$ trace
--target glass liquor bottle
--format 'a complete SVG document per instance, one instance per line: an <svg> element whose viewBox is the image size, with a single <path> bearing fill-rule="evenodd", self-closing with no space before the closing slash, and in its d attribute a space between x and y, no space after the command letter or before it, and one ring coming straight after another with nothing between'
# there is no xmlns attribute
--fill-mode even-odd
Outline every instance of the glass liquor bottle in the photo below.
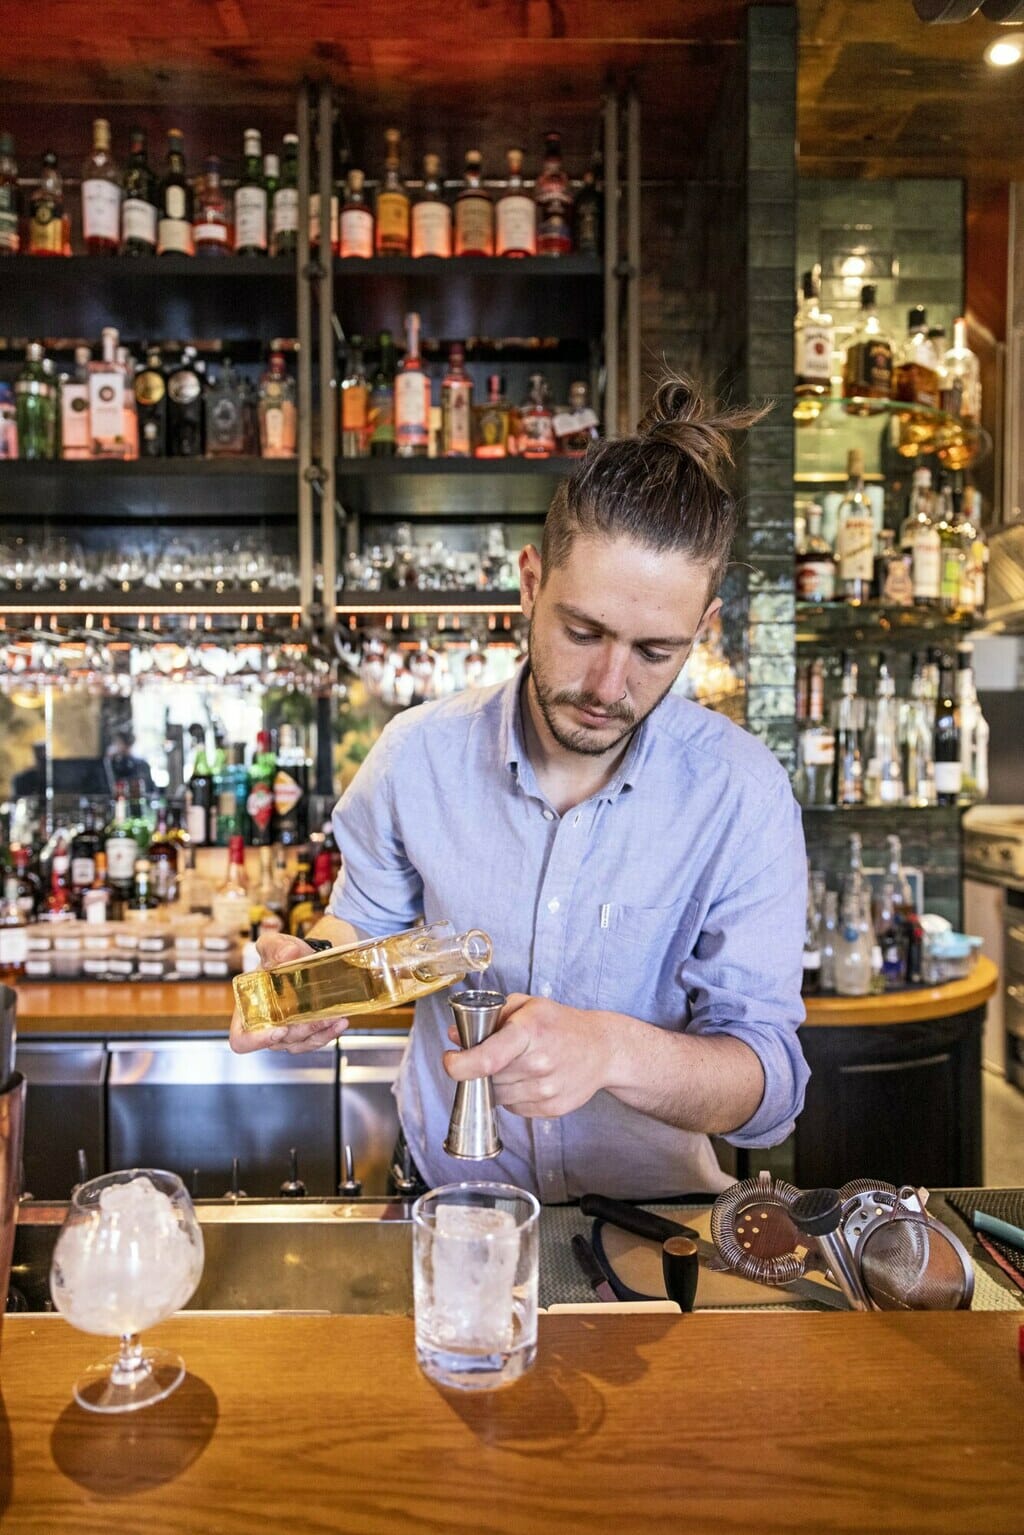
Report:
<svg viewBox="0 0 1024 1535"><path fill-rule="evenodd" d="M941 544L933 513L934 499L931 487L931 471L925 467L918 467L914 472L908 511L900 530L901 552L910 559L913 603L920 606L934 606L939 602L941 573Z"/></svg>
<svg viewBox="0 0 1024 1535"><path fill-rule="evenodd" d="M807 507L807 530L803 547L796 556L795 573L796 596L799 601L822 603L835 600L836 564L832 548L821 533L823 510L816 502Z"/></svg>
<svg viewBox="0 0 1024 1535"><path fill-rule="evenodd" d="M567 409L554 414L553 425L558 453L564 456L575 458L583 457L591 445L599 436L598 419L589 402L589 387L585 381L580 380L570 383Z"/></svg>
<svg viewBox="0 0 1024 1535"><path fill-rule="evenodd" d="M833 803L836 738L825 717L825 668L823 660L817 658L808 666L806 707L798 742L799 759L796 783L797 798L802 805L821 806Z"/></svg>
<svg viewBox="0 0 1024 1535"><path fill-rule="evenodd" d="M598 185L599 159L584 172L581 188L576 197L574 211L574 235L576 253L583 255L600 255L603 243L603 196Z"/></svg>
<svg viewBox="0 0 1024 1535"><path fill-rule="evenodd" d="M874 738L870 777L873 785L872 803L891 805L903 803L904 795L901 749L899 735L899 713L895 695L895 682L885 655L879 657L874 720Z"/></svg>
<svg viewBox="0 0 1024 1535"><path fill-rule="evenodd" d="M891 340L884 333L875 307L876 287L866 284L861 291L861 307L859 321L847 347L843 372L843 392L846 411L851 414L868 415L880 408L872 402L891 399L893 384L893 352Z"/></svg>
<svg viewBox="0 0 1024 1535"><path fill-rule="evenodd" d="M504 396L504 381L500 374L491 374L487 379L488 393L486 402L474 407L474 457L482 459L504 458L510 453L510 412L508 403Z"/></svg>
<svg viewBox="0 0 1024 1535"><path fill-rule="evenodd" d="M419 352L420 318L418 313L412 312L406 315L406 352L395 380L395 434L396 454L400 457L426 457L429 445L430 401L430 379L423 367Z"/></svg>
<svg viewBox="0 0 1024 1535"><path fill-rule="evenodd" d="M66 460L79 460L91 457L91 445L88 388L88 366L91 359L90 347L84 345L75 348L75 365L73 374L67 377L62 375L60 388L61 446L61 457Z"/></svg>
<svg viewBox="0 0 1024 1535"><path fill-rule="evenodd" d="M266 256L268 246L268 208L267 191L263 176L261 133L251 128L244 131L243 139L244 159L242 176L234 197L234 246L236 254L248 256Z"/></svg>
<svg viewBox="0 0 1024 1535"><path fill-rule="evenodd" d="M980 798L976 768L978 736L988 731L982 716L973 675L973 644L965 639L957 644L957 701L959 712L960 738L960 753L963 793L970 799Z"/></svg>
<svg viewBox="0 0 1024 1535"><path fill-rule="evenodd" d="M271 199L271 251L274 256L294 255L297 247L298 219L298 136L290 133L283 136L283 152L278 182Z"/></svg>
<svg viewBox="0 0 1024 1535"><path fill-rule="evenodd" d="M305 842L308 830L308 791L309 767L304 749L298 738L296 727L282 724L279 733L279 744L274 782L274 803L273 840L285 847L299 846Z"/></svg>
<svg viewBox="0 0 1024 1535"><path fill-rule="evenodd" d="M962 487L956 523L956 529L964 554L959 607L966 614L980 617L984 613L987 599L987 568L989 557L987 541L982 530L982 507L980 494L974 486L969 485Z"/></svg>
<svg viewBox="0 0 1024 1535"><path fill-rule="evenodd" d="M245 847L243 835L236 833L231 836L228 851L228 864L225 879L214 893L212 901L212 921L218 926L232 932L247 936L250 930L248 881L245 868Z"/></svg>
<svg viewBox="0 0 1024 1535"><path fill-rule="evenodd" d="M370 259L374 253L374 216L367 202L364 189L364 174L363 170L352 168L347 175L340 219L340 255L344 258Z"/></svg>
<svg viewBox="0 0 1024 1535"><path fill-rule="evenodd" d="M553 425L553 415L548 400L548 390L543 374L532 374L530 378L527 398L519 412L520 427L519 454L525 458L548 458L555 452L556 446Z"/></svg>
<svg viewBox="0 0 1024 1535"><path fill-rule="evenodd" d="M303 850L298 856L295 876L288 889L286 908L287 931L293 936L302 937L315 923L322 911L318 907L318 891L312 876L312 860L308 850Z"/></svg>
<svg viewBox="0 0 1024 1535"><path fill-rule="evenodd" d="M245 1031L348 1016L359 1016L405 1004L487 968L493 955L490 939L478 929L457 935L451 923L443 920L410 931L309 955L273 968L254 971L234 979L235 994Z"/></svg>
<svg viewBox="0 0 1024 1535"><path fill-rule="evenodd" d="M140 456L147 458L163 457L167 450L167 391L160 348L151 346L147 349L146 364L135 376L134 387L138 424Z"/></svg>
<svg viewBox="0 0 1024 1535"><path fill-rule="evenodd" d="M408 255L410 247L410 202L400 175L400 132L390 127L385 133L386 152L384 180L377 193L376 204L376 254L381 255Z"/></svg>
<svg viewBox="0 0 1024 1535"><path fill-rule="evenodd" d="M821 958L819 932L820 915L815 902L815 887L808 867L805 928L801 989L801 995L819 995L821 988Z"/></svg>
<svg viewBox="0 0 1024 1535"><path fill-rule="evenodd" d="M965 552L956 524L952 489L945 477L940 485L937 530L940 547L940 577L938 606L942 611L950 613L957 611L965 566Z"/></svg>
<svg viewBox="0 0 1024 1535"><path fill-rule="evenodd" d="M206 457L241 457L247 454L247 440L243 381L234 369L229 359L225 358L219 375L212 377L206 389L204 401L205 415Z"/></svg>
<svg viewBox="0 0 1024 1535"><path fill-rule="evenodd" d="M921 656L915 654L912 660L912 675L910 696L902 707L901 732L904 789L909 803L920 806L934 803L934 776L932 758L932 722L925 694L925 681Z"/></svg>
<svg viewBox="0 0 1024 1535"><path fill-rule="evenodd" d="M926 310L919 305L909 311L907 337L900 351L898 361L894 370L894 395L896 399L937 409L939 405L939 361L928 329Z"/></svg>
<svg viewBox="0 0 1024 1535"><path fill-rule="evenodd" d="M196 256L209 257L227 256L232 245L231 214L229 200L221 181L221 163L218 156L211 155L206 158L204 174L199 180L195 191L193 225L193 243Z"/></svg>
<svg viewBox="0 0 1024 1535"><path fill-rule="evenodd" d="M806 271L802 277L802 295L795 320L795 376L794 391L798 401L794 414L797 419L814 419L820 407L816 403L831 393L831 371L834 334L831 316L820 308L819 285L814 271Z"/></svg>
<svg viewBox="0 0 1024 1535"><path fill-rule="evenodd" d="M440 177L440 158L435 154L426 154L423 161L424 183L411 212L411 244L413 257L433 256L446 258L452 255L452 210L444 200Z"/></svg>
<svg viewBox="0 0 1024 1535"><path fill-rule="evenodd" d="M539 255L561 256L572 253L572 221L573 199L569 181L562 164L561 138L559 133L547 133L541 174L535 183L534 196L537 207L537 251Z"/></svg>
<svg viewBox="0 0 1024 1535"><path fill-rule="evenodd" d="M203 385L195 364L194 348L186 347L179 363L167 376L167 446L169 456L195 458L203 456L204 438Z"/></svg>
<svg viewBox="0 0 1024 1535"><path fill-rule="evenodd" d="M40 177L30 196L30 211L28 253L35 256L63 256L68 254L67 221L64 203L63 180L58 169L57 155L51 150L43 154Z"/></svg>
<svg viewBox="0 0 1024 1535"><path fill-rule="evenodd" d="M128 457L129 445L125 433L125 371L117 359L118 333L114 327L105 327L101 333L101 358L88 364L88 378L91 455L97 458L124 459Z"/></svg>
<svg viewBox="0 0 1024 1535"><path fill-rule="evenodd" d="M395 389L396 363L393 339L390 331L384 330L379 333L378 344L379 350L378 365L373 377L369 403L368 431L370 457L389 457L395 455Z"/></svg>
<svg viewBox="0 0 1024 1535"><path fill-rule="evenodd" d="M269 870L273 812L273 783L277 766L276 755L272 748L270 732L264 730L257 733L254 756L248 772L248 792L246 802L246 810L248 821L249 844L266 850Z"/></svg>
<svg viewBox="0 0 1024 1535"><path fill-rule="evenodd" d="M830 993L835 991L835 948L838 923L838 893L834 891L826 891L823 899L819 938L820 950L820 991Z"/></svg>
<svg viewBox="0 0 1024 1535"><path fill-rule="evenodd" d="M953 661L947 653L942 655L940 667L940 680L936 708L933 741L934 776L936 801L939 805L951 806L957 804L962 788L962 768L960 754L960 721L955 692Z"/></svg>
<svg viewBox="0 0 1024 1535"><path fill-rule="evenodd" d="M157 249L159 255L179 255L191 257L194 253L193 236L193 200L191 187L186 175L183 135L179 129L168 130L165 172L157 190Z"/></svg>
<svg viewBox="0 0 1024 1535"><path fill-rule="evenodd" d="M20 246L20 205L18 185L18 168L15 157L15 143L11 133L3 132L0 136L0 257L19 254Z"/></svg>
<svg viewBox="0 0 1024 1535"><path fill-rule="evenodd" d="M135 920L148 917L150 913L158 909L161 903L154 884L154 873L150 859L146 857L141 857L135 861L131 891L124 904L124 912L127 920Z"/></svg>
<svg viewBox="0 0 1024 1535"><path fill-rule="evenodd" d="M130 151L124 177L123 200L121 206L121 253L126 256L155 255L157 246L157 211L155 178L148 163L146 131L140 128L132 128L129 137Z"/></svg>
<svg viewBox="0 0 1024 1535"><path fill-rule="evenodd" d="M837 513L837 556L839 593L846 601L857 604L867 601L871 596L874 573L874 554L875 534L873 514L864 489L863 472L863 455L860 449L850 449L848 456L848 481L846 491Z"/></svg>
<svg viewBox="0 0 1024 1535"><path fill-rule="evenodd" d="M96 872L96 857L103 845L103 840L97 828L94 809L89 800L82 800L81 805L82 825L71 841L70 854L70 883L76 908L80 911L84 892L92 886Z"/></svg>
<svg viewBox="0 0 1024 1535"><path fill-rule="evenodd" d="M965 318L957 318L954 323L954 343L943 359L943 378L942 408L968 425L979 426L981 417L981 388L979 359L967 345L967 323Z"/></svg>
<svg viewBox="0 0 1024 1535"><path fill-rule="evenodd" d="M170 903L176 899L179 862L178 846L168 833L168 818L166 805L162 803L158 808L156 829L147 849L147 855L151 868L152 886L159 903Z"/></svg>
<svg viewBox="0 0 1024 1535"><path fill-rule="evenodd" d="M294 381L287 373L283 351L271 351L267 368L260 378L258 388L258 411L260 454L266 459L286 459L295 457L297 446L297 416Z"/></svg>
<svg viewBox="0 0 1024 1535"><path fill-rule="evenodd" d="M465 156L465 183L456 196L454 210L454 247L456 256L492 256L494 252L494 210L491 195L482 184L482 156L478 150L468 150Z"/></svg>
<svg viewBox="0 0 1024 1535"><path fill-rule="evenodd" d="M442 418L441 441L441 456L451 458L467 458L471 456L472 444L472 380L465 367L464 349L461 343L453 343L450 349L449 365L441 381L441 408Z"/></svg>
<svg viewBox="0 0 1024 1535"><path fill-rule="evenodd" d="M905 981L910 984L918 984L921 980L921 963L923 943L923 932L915 906L911 884L903 868L901 840L898 835L889 835L886 839L889 850L889 861L886 882L892 885L894 914L901 940Z"/></svg>
<svg viewBox="0 0 1024 1535"><path fill-rule="evenodd" d="M267 254L273 254L273 211L281 174L280 159L278 155L270 152L264 152L262 164L262 177L266 195L266 206Z"/></svg>
<svg viewBox="0 0 1024 1535"><path fill-rule="evenodd" d="M121 238L121 184L118 169L111 154L110 125L106 119L95 119L93 125L93 148L83 167L81 192L83 237L87 255L117 255Z"/></svg>
<svg viewBox="0 0 1024 1535"><path fill-rule="evenodd" d="M124 375L124 385L122 393L123 405L123 433L126 446L124 457L129 460L136 460L139 456L139 428L134 391L135 361L127 347L119 345L116 350L116 360Z"/></svg>
<svg viewBox="0 0 1024 1535"><path fill-rule="evenodd" d="M18 881L16 874L10 871L2 875L3 894L0 904L0 985L15 986L22 979L28 954L26 919L19 906L17 897Z"/></svg>
<svg viewBox="0 0 1024 1535"><path fill-rule="evenodd" d="M106 831L104 848L109 882L121 899L127 898L130 893L134 872L135 861L139 854L139 845L133 826L129 824L126 784L121 783L116 786L115 803L113 818Z"/></svg>
<svg viewBox="0 0 1024 1535"><path fill-rule="evenodd" d="M518 258L536 255L536 237L537 209L535 201L524 188L522 180L523 151L513 147L507 151L507 186L497 200L495 208L495 255Z"/></svg>
<svg viewBox="0 0 1024 1535"><path fill-rule="evenodd" d="M352 336L348 351L348 355L341 382L341 451L344 458L361 458L369 455L369 390L363 358L363 344L361 336Z"/></svg>
<svg viewBox="0 0 1024 1535"><path fill-rule="evenodd" d="M56 440L56 405L52 385L44 368L44 351L41 344L33 342L26 349L26 360L15 381L15 408L19 457L28 460L49 460L54 457Z"/></svg>
<svg viewBox="0 0 1024 1535"><path fill-rule="evenodd" d="M864 799L862 741L862 706L857 694L858 668L856 660L844 653L840 700L837 709L835 735L834 775L832 802L841 806L861 805Z"/></svg>

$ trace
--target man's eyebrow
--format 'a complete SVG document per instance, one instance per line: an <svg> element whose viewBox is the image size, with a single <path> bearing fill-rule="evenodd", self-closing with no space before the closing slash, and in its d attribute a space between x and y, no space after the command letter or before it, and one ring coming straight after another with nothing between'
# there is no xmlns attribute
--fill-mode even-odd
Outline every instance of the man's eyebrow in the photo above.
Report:
<svg viewBox="0 0 1024 1535"><path fill-rule="evenodd" d="M555 604L556 612L562 617L575 621L612 638L617 638L616 633L592 616L568 604L559 602ZM646 646L660 646L666 648L678 648L690 645L693 641L691 636L674 636L670 637L649 637L632 642Z"/></svg>

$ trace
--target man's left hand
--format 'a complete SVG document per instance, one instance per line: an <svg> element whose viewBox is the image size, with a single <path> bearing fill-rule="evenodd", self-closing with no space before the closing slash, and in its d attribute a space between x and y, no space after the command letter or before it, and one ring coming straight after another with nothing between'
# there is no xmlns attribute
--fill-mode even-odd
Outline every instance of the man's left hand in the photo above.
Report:
<svg viewBox="0 0 1024 1535"><path fill-rule="evenodd" d="M475 1048L445 1053L444 1066L450 1078L456 1082L491 1076L496 1104L524 1117L559 1117L580 1107L607 1084L612 1051L612 1015L573 1008L547 999L514 993L508 997L494 1034ZM453 1042L459 1042L454 1025L448 1032Z"/></svg>

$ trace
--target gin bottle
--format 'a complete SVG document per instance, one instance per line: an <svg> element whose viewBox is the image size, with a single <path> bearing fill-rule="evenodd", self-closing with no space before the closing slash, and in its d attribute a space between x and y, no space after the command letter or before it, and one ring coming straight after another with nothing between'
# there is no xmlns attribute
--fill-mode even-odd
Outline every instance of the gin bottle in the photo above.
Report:
<svg viewBox="0 0 1024 1535"><path fill-rule="evenodd" d="M478 929L457 935L451 923L443 920L409 931L303 956L279 966L238 975L233 982L244 1031L253 1031L285 1025L363 1015L401 1006L464 978L467 974L487 969L493 953L489 937Z"/></svg>

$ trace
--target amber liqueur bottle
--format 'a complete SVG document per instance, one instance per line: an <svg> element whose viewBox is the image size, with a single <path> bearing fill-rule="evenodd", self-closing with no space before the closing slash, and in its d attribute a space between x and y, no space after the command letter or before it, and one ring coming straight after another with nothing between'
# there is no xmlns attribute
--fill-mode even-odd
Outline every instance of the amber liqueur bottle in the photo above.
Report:
<svg viewBox="0 0 1024 1535"><path fill-rule="evenodd" d="M865 285L861 291L861 307L859 320L846 351L843 378L843 395L847 412L853 414L870 414L881 407L872 402L891 399L893 389L893 349L891 341L884 332L876 310L876 289L874 285Z"/></svg>

